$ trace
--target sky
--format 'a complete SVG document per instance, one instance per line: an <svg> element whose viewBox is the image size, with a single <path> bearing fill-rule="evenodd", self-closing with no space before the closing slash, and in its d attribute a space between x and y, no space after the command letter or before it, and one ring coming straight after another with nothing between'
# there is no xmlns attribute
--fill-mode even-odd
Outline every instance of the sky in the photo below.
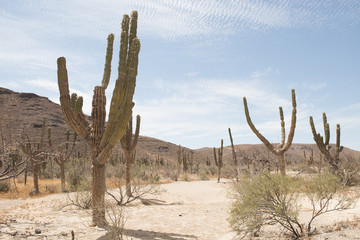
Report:
<svg viewBox="0 0 360 240"><path fill-rule="evenodd" d="M322 113L326 112L330 128L330 142L335 142L336 123L341 125L341 145L360 151L360 43L360 1L356 0L193 0L30 0L0 0L0 86L19 92L33 92L59 104L59 94L57 84L57 57L66 56L70 90L84 97L84 112L90 115L92 94L94 87L101 84L104 66L107 34L114 33L115 37L112 75L107 90L107 100L109 104L117 74L120 25L123 14L130 14L133 9L139 11L138 36L141 42L136 90L134 97L134 115L141 115L141 134L195 149L206 147L219 147L222 138L225 145L230 145L227 128L231 128L235 144L257 144L261 143L249 128L244 114L243 97L247 98L251 118L259 131L272 143L280 142L279 106L283 106L287 135L289 131L291 112L291 89L296 89L297 119L294 143L314 143L309 123L309 116L313 116L317 130L323 135Z"/></svg>

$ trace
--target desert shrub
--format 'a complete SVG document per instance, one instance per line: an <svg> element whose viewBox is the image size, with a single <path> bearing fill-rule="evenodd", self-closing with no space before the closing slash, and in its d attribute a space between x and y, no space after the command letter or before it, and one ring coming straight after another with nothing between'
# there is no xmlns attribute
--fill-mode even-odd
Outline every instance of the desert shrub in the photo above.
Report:
<svg viewBox="0 0 360 240"><path fill-rule="evenodd" d="M10 188L10 180L6 179L8 180L4 180L0 181L0 192L9 192Z"/></svg>
<svg viewBox="0 0 360 240"><path fill-rule="evenodd" d="M105 228L107 232L106 236L110 239L115 240L123 240L125 222L126 222L126 210L124 206L122 205L115 205L108 202L106 204L106 216L108 224Z"/></svg>
<svg viewBox="0 0 360 240"><path fill-rule="evenodd" d="M109 189L105 192L116 202L117 205L126 205L138 199L142 199L149 195L155 195L161 192L159 184L156 184L160 178L158 173L153 173L149 168L149 166L144 165L140 165L133 164L131 170L131 195L129 196L126 195L125 177L125 172L123 168L115 169L114 178L108 179L111 181L111 185L116 187L113 189Z"/></svg>
<svg viewBox="0 0 360 240"><path fill-rule="evenodd" d="M207 169L209 174L212 175L216 175L217 171L217 168L214 166L209 166L211 167L207 167L209 168Z"/></svg>
<svg viewBox="0 0 360 240"><path fill-rule="evenodd" d="M205 169L201 169L203 170L200 170L199 175L200 180L209 180L208 176L207 175L207 171Z"/></svg>
<svg viewBox="0 0 360 240"><path fill-rule="evenodd" d="M189 181L190 180L188 175L189 174L185 173L181 175L181 181Z"/></svg>
<svg viewBox="0 0 360 240"><path fill-rule="evenodd" d="M46 192L51 193L56 193L60 192L60 186L56 185L46 185L45 188L46 188Z"/></svg>
<svg viewBox="0 0 360 240"><path fill-rule="evenodd" d="M314 231L311 226L315 218L327 212L344 210L352 206L353 201L346 193L340 180L335 176L328 173L324 173L317 175L311 179L292 178L288 176L283 176L279 174L271 174L264 172L251 179L244 178L237 182L233 186L235 200L231 208L230 216L228 220L232 228L240 237L244 237L250 234L254 236L259 234L262 227L268 225L273 225L277 224L283 228L295 238L312 235ZM306 224L299 221L299 211L301 207L300 200L306 198L311 202L312 210L312 215Z"/></svg>

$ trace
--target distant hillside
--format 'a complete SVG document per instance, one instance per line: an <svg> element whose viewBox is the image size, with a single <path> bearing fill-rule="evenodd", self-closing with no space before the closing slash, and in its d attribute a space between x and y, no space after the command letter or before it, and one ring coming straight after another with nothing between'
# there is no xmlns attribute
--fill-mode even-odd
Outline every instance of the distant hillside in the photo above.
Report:
<svg viewBox="0 0 360 240"><path fill-rule="evenodd" d="M63 117L60 105L52 102L47 97L42 97L32 93L19 93L4 88L0 88L0 130L2 134L7 141L11 139L12 143L15 144L20 142L22 132L24 132L31 138L40 136L43 118L46 118L46 125L52 129L53 141L56 143L63 142L65 138L64 134L68 130L72 131L68 126ZM137 158L146 157L154 159L158 156L166 161L177 162L177 156L178 146L172 143L149 137L144 136L140 136L137 147ZM314 155L318 157L319 153L315 144L293 144L286 154L286 158L295 161L302 161L304 149L309 154L312 148L314 151ZM262 144L252 145L236 145L236 150L239 157L243 154L247 156L251 156L255 154L261 154L272 159L276 159ZM184 147L185 152L194 152L194 161L205 162L208 156L213 162L213 148L204 148L193 150ZM224 149L224 162L232 161L231 147L227 145ZM360 158L360 152L345 148L344 154ZM85 144L83 140L78 139L78 151L83 151ZM114 150L114 154L123 154L119 143Z"/></svg>

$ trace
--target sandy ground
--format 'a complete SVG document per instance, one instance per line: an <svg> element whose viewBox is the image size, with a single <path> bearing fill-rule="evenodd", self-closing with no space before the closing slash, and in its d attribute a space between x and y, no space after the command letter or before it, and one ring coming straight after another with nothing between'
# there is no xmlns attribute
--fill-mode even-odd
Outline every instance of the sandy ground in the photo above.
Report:
<svg viewBox="0 0 360 240"><path fill-rule="evenodd" d="M142 240L183 240L191 239L214 240L225 240L236 239L227 222L229 208L232 201L228 194L231 184L228 180L219 184L213 180L208 181L178 182L160 185L164 192L155 196L148 196L148 204L144 204L139 201L126 208L125 239ZM68 203L68 194L55 194L40 198L21 200L0 200L0 239L71 239L71 231L75 232L75 239L98 239L102 240L109 239L105 230L95 227L91 227L91 219L90 212L86 210L80 210L74 207L60 208ZM314 222L320 233L310 239L360 239L360 232L357 225L360 218L360 204L357 204L354 208L340 212L333 212L322 216ZM261 239L278 239L285 238L278 235L279 230L271 228ZM300 217L306 219L311 210L305 205ZM35 234L35 229L41 230L40 234Z"/></svg>

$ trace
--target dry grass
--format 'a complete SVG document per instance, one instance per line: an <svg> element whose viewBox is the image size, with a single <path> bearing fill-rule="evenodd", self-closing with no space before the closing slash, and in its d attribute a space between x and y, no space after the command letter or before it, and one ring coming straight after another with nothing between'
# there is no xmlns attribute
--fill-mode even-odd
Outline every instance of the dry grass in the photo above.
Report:
<svg viewBox="0 0 360 240"><path fill-rule="evenodd" d="M60 183L60 179L39 179L39 184L40 194L31 197L29 193L33 190L33 179L30 177L28 177L26 186L24 185L24 181L21 179L16 179L16 190L15 188L13 180L10 181L11 186L10 187L10 191L6 193L0 193L0 199L14 199L23 198L21 199L30 198L35 198L45 196L50 194L57 193L61 192Z"/></svg>

